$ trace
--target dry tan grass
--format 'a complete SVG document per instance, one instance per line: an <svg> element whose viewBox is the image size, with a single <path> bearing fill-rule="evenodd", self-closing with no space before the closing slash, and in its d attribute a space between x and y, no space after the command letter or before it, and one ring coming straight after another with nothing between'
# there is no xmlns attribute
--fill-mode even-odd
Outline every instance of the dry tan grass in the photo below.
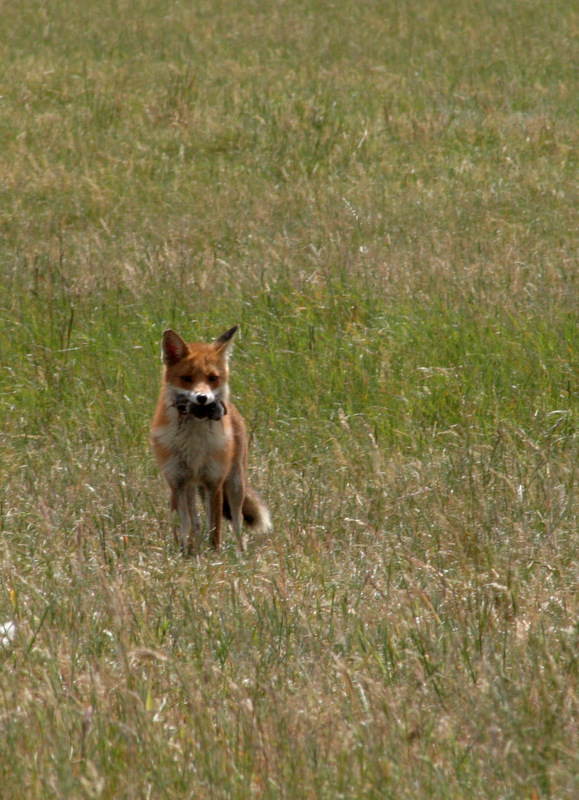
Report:
<svg viewBox="0 0 579 800"><path fill-rule="evenodd" d="M574 798L577 794L577 379L576 120L572 5L435 3L363 4L157 3L38 3L29 1L0 14L3 81L0 122L0 314L0 419L0 625L15 622L16 637L0 645L0 784L5 798L341 798ZM273 512L275 533L252 541L249 559L240 559L230 539L222 555L188 562L175 553L166 493L149 455L148 426L157 391L160 331L169 324L193 337L207 337L240 321L232 390L251 428L253 476Z"/></svg>

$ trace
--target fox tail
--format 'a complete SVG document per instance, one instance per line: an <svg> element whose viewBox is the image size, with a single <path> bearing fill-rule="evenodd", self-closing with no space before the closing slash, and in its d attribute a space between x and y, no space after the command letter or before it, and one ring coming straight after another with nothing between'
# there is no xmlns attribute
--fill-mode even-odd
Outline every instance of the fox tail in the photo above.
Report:
<svg viewBox="0 0 579 800"><path fill-rule="evenodd" d="M271 530L272 525L268 509L263 502L259 494L250 487L247 488L242 508L243 519L246 524L257 532L263 533L267 533ZM223 508L223 513L226 518L231 520L231 512L229 503L227 497L224 495Z"/></svg>

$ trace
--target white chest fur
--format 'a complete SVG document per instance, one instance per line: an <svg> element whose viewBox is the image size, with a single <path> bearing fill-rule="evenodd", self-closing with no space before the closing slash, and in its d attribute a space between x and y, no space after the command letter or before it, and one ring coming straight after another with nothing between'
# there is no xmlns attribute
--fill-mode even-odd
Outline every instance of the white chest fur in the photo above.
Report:
<svg viewBox="0 0 579 800"><path fill-rule="evenodd" d="M214 421L179 415L174 407L168 410L169 421L165 426L156 428L152 432L153 438L169 452L170 456L162 466L162 470L165 476L172 485L177 485L191 481L199 485L212 486L218 483L223 477L224 464L223 455L226 450L232 434L225 426L222 420Z"/></svg>

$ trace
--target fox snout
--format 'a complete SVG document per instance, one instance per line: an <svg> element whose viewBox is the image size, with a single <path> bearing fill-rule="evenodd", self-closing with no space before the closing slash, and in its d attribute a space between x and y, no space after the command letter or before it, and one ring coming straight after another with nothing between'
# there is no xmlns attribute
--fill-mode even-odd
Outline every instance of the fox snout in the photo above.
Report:
<svg viewBox="0 0 579 800"><path fill-rule="evenodd" d="M202 406L216 402L216 398L213 392L204 390L203 391L189 390L190 391L184 390L177 396L182 399L185 397L190 404Z"/></svg>
<svg viewBox="0 0 579 800"><path fill-rule="evenodd" d="M186 417L191 416L200 419L207 419L217 421L223 418L227 413L227 407L218 399L209 400L208 396L205 394L203 402L193 400L192 394L177 394L174 405L180 415Z"/></svg>

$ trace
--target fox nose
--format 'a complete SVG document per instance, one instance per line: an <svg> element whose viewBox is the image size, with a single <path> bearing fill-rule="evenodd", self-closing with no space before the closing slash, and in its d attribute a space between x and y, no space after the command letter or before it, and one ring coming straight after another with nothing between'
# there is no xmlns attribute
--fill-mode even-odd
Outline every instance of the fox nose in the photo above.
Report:
<svg viewBox="0 0 579 800"><path fill-rule="evenodd" d="M202 393L200 393L196 395L195 400L198 404L203 405L207 403L207 395Z"/></svg>

